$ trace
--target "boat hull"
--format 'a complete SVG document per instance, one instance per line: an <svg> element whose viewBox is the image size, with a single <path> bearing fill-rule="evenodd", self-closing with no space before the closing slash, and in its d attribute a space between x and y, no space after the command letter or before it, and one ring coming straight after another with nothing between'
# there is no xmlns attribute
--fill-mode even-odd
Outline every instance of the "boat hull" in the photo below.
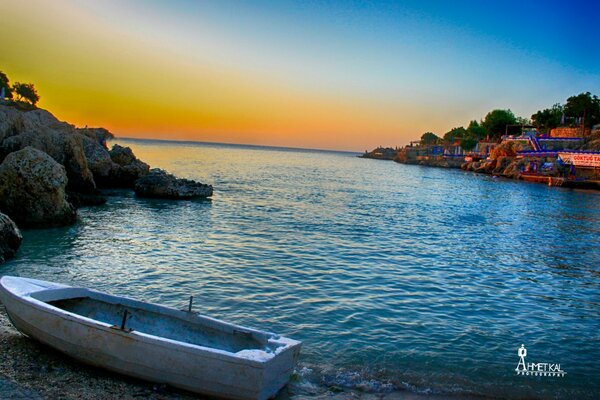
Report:
<svg viewBox="0 0 600 400"><path fill-rule="evenodd" d="M0 284L0 297L12 322L19 331L74 358L86 363L145 380L166 384L186 390L218 397L245 400L255 399L264 400L274 396L288 381L299 353L299 346L289 348L267 362L255 362L240 360L225 354L154 337L138 332L133 332L71 316L31 300L7 291Z"/></svg>

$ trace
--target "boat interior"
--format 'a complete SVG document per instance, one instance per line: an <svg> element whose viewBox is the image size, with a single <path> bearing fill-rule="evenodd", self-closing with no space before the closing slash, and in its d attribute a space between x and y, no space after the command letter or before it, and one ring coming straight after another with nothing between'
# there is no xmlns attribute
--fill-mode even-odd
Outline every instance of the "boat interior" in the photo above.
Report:
<svg viewBox="0 0 600 400"><path fill-rule="evenodd" d="M234 353L244 350L261 350L271 353L284 344L269 340L272 335L264 332L256 331L208 318L192 313L176 310L155 305L81 289L61 289L49 291L36 293L32 297L65 311L108 324L117 329L121 329L125 331L135 331L172 340ZM60 296L57 292L64 292ZM55 292L51 296L49 292Z"/></svg>

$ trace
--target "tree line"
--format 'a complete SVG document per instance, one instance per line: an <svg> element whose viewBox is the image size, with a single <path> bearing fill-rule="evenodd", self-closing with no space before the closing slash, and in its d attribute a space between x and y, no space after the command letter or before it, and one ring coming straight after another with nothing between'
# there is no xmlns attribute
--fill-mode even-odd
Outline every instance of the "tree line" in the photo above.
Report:
<svg viewBox="0 0 600 400"><path fill-rule="evenodd" d="M578 95L569 97L563 106L559 103L555 104L550 108L538 111L531 117L540 131L546 133L559 126L583 126L586 128L590 128L600 123L600 100L596 95L592 95L589 91Z"/></svg>
<svg viewBox="0 0 600 400"><path fill-rule="evenodd" d="M538 111L529 118L518 117L509 109L498 109L490 111L481 121L472 120L466 129L462 126L453 128L441 137L432 132L426 132L421 137L421 144L426 145L451 145L459 141L463 150L468 151L473 150L479 141L486 138L492 141L497 141L506 133L518 133L511 132L511 128L518 128L524 125L533 125L542 133L549 133L550 130L559 126L583 126L590 128L600 122L600 98L587 92L569 97L564 105L556 104L550 108Z"/></svg>
<svg viewBox="0 0 600 400"><path fill-rule="evenodd" d="M31 83L24 83L16 82L11 87L9 79L4 72L0 71L0 92L4 91L4 98L0 99L1 100L8 99L9 101L13 99L18 102L24 102L34 106L36 105L40 98L33 84Z"/></svg>

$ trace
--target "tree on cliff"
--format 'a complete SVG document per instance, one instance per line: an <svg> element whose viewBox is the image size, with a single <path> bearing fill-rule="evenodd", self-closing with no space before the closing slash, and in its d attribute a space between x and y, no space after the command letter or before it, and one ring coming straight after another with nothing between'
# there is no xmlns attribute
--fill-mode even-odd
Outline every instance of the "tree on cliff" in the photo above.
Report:
<svg viewBox="0 0 600 400"><path fill-rule="evenodd" d="M6 74L1 71L0 72L0 92L1 92L3 88L5 93L5 98L11 99L12 97L12 89L9 84L9 79Z"/></svg>
<svg viewBox="0 0 600 400"><path fill-rule="evenodd" d="M585 126L589 128L596 124L600 123L600 100L596 95L592 96L590 92L586 92L578 95L569 97L564 107L564 112L567 117L583 118Z"/></svg>
<svg viewBox="0 0 600 400"><path fill-rule="evenodd" d="M482 126L488 131L493 138L499 138L505 134L506 129L507 125L512 125L516 123L517 119L513 113L510 109L504 110L500 109L496 109L488 113L482 123Z"/></svg>
<svg viewBox="0 0 600 400"><path fill-rule="evenodd" d="M431 132L425 132L421 137L420 141L422 145L428 145L435 144L439 142L441 138L439 137L435 134Z"/></svg>
<svg viewBox="0 0 600 400"><path fill-rule="evenodd" d="M540 131L546 133L550 130L559 126L561 123L562 116L564 112L564 108L561 104L557 103L550 108L538 111L530 117Z"/></svg>
<svg viewBox="0 0 600 400"><path fill-rule="evenodd" d="M13 87L14 92L16 93L18 97L17 100L21 101L25 100L31 104L31 105L35 106L39 99L40 98L33 84L29 83L22 83L16 82Z"/></svg>

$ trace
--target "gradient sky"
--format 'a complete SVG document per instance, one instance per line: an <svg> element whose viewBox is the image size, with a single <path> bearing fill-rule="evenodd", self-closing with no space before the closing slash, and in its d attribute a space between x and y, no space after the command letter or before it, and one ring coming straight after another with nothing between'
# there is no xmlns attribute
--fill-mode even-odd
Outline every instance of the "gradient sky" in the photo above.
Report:
<svg viewBox="0 0 600 400"><path fill-rule="evenodd" d="M299 147L362 150L381 145L402 145L430 130L439 134L482 117L493 108L509 108L522 117L587 90L600 95L600 35L597 28L599 1L405 1L399 2L327 1L265 1L39 0L1 0L0 11L3 33L0 37L0 67L13 81L34 82L41 96L40 107L48 109L58 117L81 126L104 126L119 136L261 144Z"/></svg>

